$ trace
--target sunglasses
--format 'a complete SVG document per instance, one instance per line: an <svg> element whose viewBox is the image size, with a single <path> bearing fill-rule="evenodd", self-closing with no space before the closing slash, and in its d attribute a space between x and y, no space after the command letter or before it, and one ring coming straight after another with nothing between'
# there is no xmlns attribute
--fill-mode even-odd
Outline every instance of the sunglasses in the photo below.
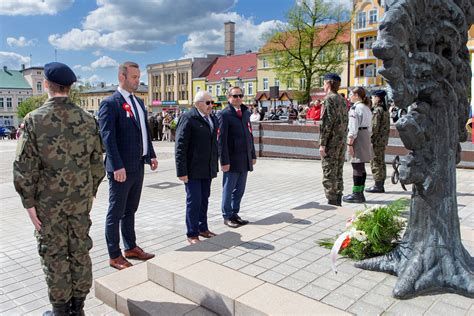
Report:
<svg viewBox="0 0 474 316"><path fill-rule="evenodd" d="M244 95L243 94L239 94L237 95L233 95L231 96L235 99L239 98L243 98Z"/></svg>
<svg viewBox="0 0 474 316"><path fill-rule="evenodd" d="M198 102L203 102L207 105L213 104L212 103L212 101L200 101Z"/></svg>

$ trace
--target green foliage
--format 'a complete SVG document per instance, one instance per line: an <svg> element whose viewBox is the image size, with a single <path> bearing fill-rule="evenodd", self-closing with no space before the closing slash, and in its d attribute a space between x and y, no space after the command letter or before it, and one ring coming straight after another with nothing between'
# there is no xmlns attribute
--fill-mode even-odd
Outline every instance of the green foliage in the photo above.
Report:
<svg viewBox="0 0 474 316"><path fill-rule="evenodd" d="M48 98L48 94L42 94L44 95L30 97L18 105L17 113L19 118L23 118L30 112L43 105ZM81 88L74 85L71 89L69 93L69 97L75 105L80 105L81 99L80 95L81 91Z"/></svg>
<svg viewBox="0 0 474 316"><path fill-rule="evenodd" d="M177 124L176 120L173 119L170 123L170 130L176 130L177 126Z"/></svg>
<svg viewBox="0 0 474 316"><path fill-rule="evenodd" d="M362 233L363 238L351 237L349 245L345 248L340 250L340 254L356 260L360 260L382 255L390 252L397 244L401 237L401 233L405 226L405 221L400 218L401 211L407 208L409 204L408 199L400 199L387 206L379 206L375 208L370 208L363 211L358 211L348 222L347 231L358 232L359 237ZM331 249L337 237L331 239L329 238L318 241L319 246Z"/></svg>
<svg viewBox="0 0 474 316"><path fill-rule="evenodd" d="M41 106L47 99L47 94L42 94L44 95L30 97L22 102L18 105L17 113L19 118L23 118L30 112Z"/></svg>
<svg viewBox="0 0 474 316"><path fill-rule="evenodd" d="M348 60L344 53L346 45L341 42L341 38L348 29L350 20L342 21L349 15L339 6L323 0L304 0L297 4L287 13L287 23L280 26L274 33L267 35L268 43L264 53L270 53L273 64L281 82L291 82L293 87L299 87L301 78L306 79L301 88L302 100L309 101L311 89L320 85L320 77L329 72L341 73L343 64Z"/></svg>

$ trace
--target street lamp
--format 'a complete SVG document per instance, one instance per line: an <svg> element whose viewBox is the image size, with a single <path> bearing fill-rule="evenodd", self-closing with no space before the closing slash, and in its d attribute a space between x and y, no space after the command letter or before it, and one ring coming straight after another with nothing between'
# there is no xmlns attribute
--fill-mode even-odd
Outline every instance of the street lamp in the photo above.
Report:
<svg viewBox="0 0 474 316"><path fill-rule="evenodd" d="M225 96L226 95L229 84L228 80L226 78L222 78L221 82L223 95Z"/></svg>

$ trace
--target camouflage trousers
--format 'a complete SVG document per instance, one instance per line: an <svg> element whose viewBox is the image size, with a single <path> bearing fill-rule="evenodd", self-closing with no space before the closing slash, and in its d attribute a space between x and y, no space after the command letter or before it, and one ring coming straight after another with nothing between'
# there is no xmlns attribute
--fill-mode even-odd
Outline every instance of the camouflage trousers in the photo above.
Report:
<svg viewBox="0 0 474 316"><path fill-rule="evenodd" d="M325 191L326 198L332 200L337 199L337 197L343 194L343 169L345 158L345 145L343 142L342 145L337 146L333 147L327 146L326 149L326 157L322 158L323 179L322 183Z"/></svg>
<svg viewBox="0 0 474 316"><path fill-rule="evenodd" d="M374 181L384 181L386 178L386 174L385 153L385 146L375 146L377 147L373 147L374 155L374 156L370 163L373 177Z"/></svg>
<svg viewBox="0 0 474 316"><path fill-rule="evenodd" d="M89 213L90 206L87 211L81 214L68 215L64 211L56 209L56 212L37 210L38 217L42 223L42 227L40 232L35 231L35 235L38 243L38 251L41 258L41 263L45 274L48 287L48 293L51 304L63 304L69 301L73 297L85 298L89 292L92 285L92 266L89 251L92 247L92 240L89 236L89 231L91 224Z"/></svg>

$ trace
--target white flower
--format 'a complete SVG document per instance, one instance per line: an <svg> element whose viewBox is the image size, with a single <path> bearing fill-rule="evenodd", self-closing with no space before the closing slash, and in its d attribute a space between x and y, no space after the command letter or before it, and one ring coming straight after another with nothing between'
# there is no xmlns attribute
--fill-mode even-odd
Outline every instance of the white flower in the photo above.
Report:
<svg viewBox="0 0 474 316"><path fill-rule="evenodd" d="M356 231L351 234L352 236L352 237L361 242L366 240L367 238L367 236L364 231L358 230Z"/></svg>

